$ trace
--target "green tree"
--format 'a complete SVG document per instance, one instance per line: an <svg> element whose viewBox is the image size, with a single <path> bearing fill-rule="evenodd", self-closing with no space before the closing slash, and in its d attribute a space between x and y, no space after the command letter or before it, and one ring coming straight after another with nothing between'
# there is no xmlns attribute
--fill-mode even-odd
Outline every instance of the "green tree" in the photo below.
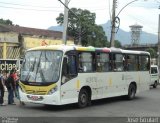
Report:
<svg viewBox="0 0 160 123"><path fill-rule="evenodd" d="M69 11L68 16L68 35L74 37L75 42L77 42L80 36L81 38L81 42L82 46L90 46L103 47L108 45L107 38L105 35L105 32L104 32L102 27L95 24L96 14L94 13L89 12L91 11L74 8L71 8L71 11ZM64 16L65 15L61 13L60 12L59 17L56 18L58 24L61 25L63 24ZM71 13L74 12L75 14Z"/></svg>
<svg viewBox="0 0 160 123"><path fill-rule="evenodd" d="M150 53L151 57L151 58L155 58L157 54L156 55L156 51L152 48L148 48L146 51Z"/></svg>
<svg viewBox="0 0 160 123"><path fill-rule="evenodd" d="M116 48L121 48L122 47L121 43L117 40L115 40L115 43L114 41L115 45Z"/></svg>
<svg viewBox="0 0 160 123"><path fill-rule="evenodd" d="M9 25L13 25L13 22L10 20L9 19L5 20L1 18L0 20L0 24Z"/></svg>

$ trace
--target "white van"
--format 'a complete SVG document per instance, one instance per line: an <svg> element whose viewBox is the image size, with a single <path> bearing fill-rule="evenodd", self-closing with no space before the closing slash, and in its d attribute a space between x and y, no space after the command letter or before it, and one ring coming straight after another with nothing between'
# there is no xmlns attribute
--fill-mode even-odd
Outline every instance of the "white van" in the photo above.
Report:
<svg viewBox="0 0 160 123"><path fill-rule="evenodd" d="M150 86L153 86L153 88L156 88L159 83L159 70L157 65L151 65L151 73L150 71L151 75L151 81Z"/></svg>

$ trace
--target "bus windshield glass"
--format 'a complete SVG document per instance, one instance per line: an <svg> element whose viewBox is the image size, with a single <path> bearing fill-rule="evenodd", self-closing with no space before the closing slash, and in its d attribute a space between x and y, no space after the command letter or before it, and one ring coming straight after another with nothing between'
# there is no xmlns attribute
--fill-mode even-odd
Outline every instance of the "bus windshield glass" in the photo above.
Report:
<svg viewBox="0 0 160 123"><path fill-rule="evenodd" d="M32 82L46 83L49 82L57 82L59 78L60 74L60 66L62 58L62 51L59 51L43 50L41 51L28 51L26 54L22 64L21 71L20 79L21 81Z"/></svg>

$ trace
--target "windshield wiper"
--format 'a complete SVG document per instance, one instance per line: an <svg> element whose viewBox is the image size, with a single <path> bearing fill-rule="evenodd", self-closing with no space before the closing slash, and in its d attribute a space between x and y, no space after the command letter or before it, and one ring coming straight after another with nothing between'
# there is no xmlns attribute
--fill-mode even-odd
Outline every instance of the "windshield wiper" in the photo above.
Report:
<svg viewBox="0 0 160 123"><path fill-rule="evenodd" d="M35 82L37 78L37 74L39 69L41 58L42 54L42 50L41 53L39 57L38 65L37 66L36 73Z"/></svg>

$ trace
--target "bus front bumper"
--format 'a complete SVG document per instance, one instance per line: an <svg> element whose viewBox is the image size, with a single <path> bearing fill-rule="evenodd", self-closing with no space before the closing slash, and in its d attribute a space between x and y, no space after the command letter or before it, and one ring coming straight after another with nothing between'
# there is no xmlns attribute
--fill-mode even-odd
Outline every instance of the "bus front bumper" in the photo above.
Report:
<svg viewBox="0 0 160 123"><path fill-rule="evenodd" d="M59 96L58 97L58 92L53 93L55 94L49 95L39 95L27 94L21 91L19 92L20 96L20 101L32 103L42 104L55 105L60 105L60 102L58 98Z"/></svg>

